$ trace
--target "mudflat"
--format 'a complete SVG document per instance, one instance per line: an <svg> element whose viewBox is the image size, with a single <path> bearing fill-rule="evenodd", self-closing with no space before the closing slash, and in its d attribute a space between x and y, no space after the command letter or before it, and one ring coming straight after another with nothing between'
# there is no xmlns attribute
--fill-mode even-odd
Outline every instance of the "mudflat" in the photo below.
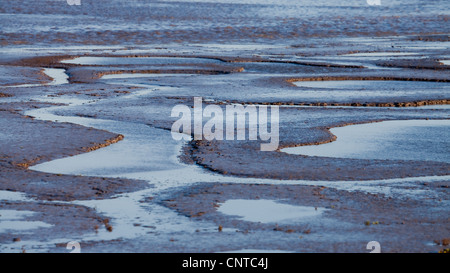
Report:
<svg viewBox="0 0 450 273"><path fill-rule="evenodd" d="M67 243L77 241L83 252L368 252L367 243L377 240L383 252L448 252L450 238L449 199L450 174L448 134L450 87L448 4L444 1L403 1L372 6L365 1L257 1L81 1L81 5L69 5L64 1L5 1L0 8L2 32L0 38L0 252L68 252ZM268 140L249 140L251 121L244 123L246 138L221 139L195 138L194 130L183 138L173 132L173 124L181 117L171 114L178 105L195 114L197 110L214 109L224 113L227 106L241 106L245 109L277 109L280 118L270 128L278 128L277 149L262 152L260 145ZM314 148L331 143L338 145L335 153L324 155L291 153L285 148L298 147ZM198 125L205 131L213 116L200 112L203 119ZM387 121L410 122L398 127L374 127ZM346 127L350 138L331 131ZM195 106L194 98L202 98L201 109ZM389 145L405 149L394 153Z"/></svg>

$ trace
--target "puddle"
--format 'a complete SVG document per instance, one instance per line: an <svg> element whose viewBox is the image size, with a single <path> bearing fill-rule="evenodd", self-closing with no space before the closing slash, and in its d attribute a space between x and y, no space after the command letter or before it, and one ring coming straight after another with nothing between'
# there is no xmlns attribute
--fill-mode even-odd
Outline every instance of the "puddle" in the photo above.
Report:
<svg viewBox="0 0 450 273"><path fill-rule="evenodd" d="M396 59L409 59L413 56L415 58L424 58L417 53L405 52L371 52L367 53L358 53L346 54L334 56L316 56L311 58L297 57L297 60L309 62L323 62L340 65L345 65L362 66L368 69L383 70L400 70L401 68L381 66L378 66L373 63L373 61L386 60L395 58Z"/></svg>
<svg viewBox="0 0 450 273"><path fill-rule="evenodd" d="M125 73L121 74L110 74L102 76L101 79L125 79L133 78L152 77L160 77L160 74L142 73ZM161 74L165 76L168 74Z"/></svg>
<svg viewBox="0 0 450 273"><path fill-rule="evenodd" d="M51 82L43 84L22 84L18 85L6 86L0 87L2 88L23 87L36 87L48 85L59 85L68 83L68 80L69 76L65 73L65 69L51 68L44 68L43 74L44 73L53 79Z"/></svg>
<svg viewBox="0 0 450 273"><path fill-rule="evenodd" d="M292 83L301 88L309 88L314 90L303 90L298 94L303 98L307 98L320 100L324 98L338 102L353 99L361 100L366 98L379 99L384 101L388 98L411 100L411 97L420 96L431 96L439 98L445 98L442 96L450 91L450 87L449 83L439 82L411 81L388 81L366 80L332 80L330 81L298 81Z"/></svg>
<svg viewBox="0 0 450 273"><path fill-rule="evenodd" d="M281 150L282 152L312 156L366 159L410 160L438 161L450 163L450 145L448 142L448 134L450 127L450 120L411 120L403 121L397 120L395 121L388 121L332 128L330 131L337 136L337 140L326 144L314 145L286 148Z"/></svg>
<svg viewBox="0 0 450 273"><path fill-rule="evenodd" d="M354 66L361 66L368 69L383 70L398 70L401 68L390 67L386 67L378 66L369 62L366 62L355 60L357 58L348 58L337 56L317 56L313 58L296 57L298 58L294 59L300 61L304 62L319 63L327 64L327 63L335 65Z"/></svg>
<svg viewBox="0 0 450 273"><path fill-rule="evenodd" d="M149 78L153 77L155 78L180 76L180 74L183 74L183 76L194 76L197 74L185 73L180 73L176 74L168 73L160 74L162 73L155 74L157 73L123 73L121 74L110 74L102 76L101 79L109 80L110 79L121 79L140 78L144 78L149 77Z"/></svg>
<svg viewBox="0 0 450 273"><path fill-rule="evenodd" d="M35 213L31 211L27 211L9 210L0 210L0 218L2 221L9 220L17 220L22 219L26 217L32 216Z"/></svg>
<svg viewBox="0 0 450 273"><path fill-rule="evenodd" d="M52 225L46 223L41 221L26 221L21 219L29 217L35 214L35 212L29 211L7 210L0 210L0 233L2 233L13 230L16 231L23 231L40 228L52 227Z"/></svg>
<svg viewBox="0 0 450 273"><path fill-rule="evenodd" d="M9 231L24 231L34 229L52 227L52 225L46 223L41 221L7 221L9 220L3 221L3 219L0 223L0 233L3 233Z"/></svg>
<svg viewBox="0 0 450 273"><path fill-rule="evenodd" d="M57 85L66 84L70 82L68 82L69 76L66 74L65 69L49 68L45 68L44 71L45 75L46 74L54 80L47 85Z"/></svg>
<svg viewBox="0 0 450 273"><path fill-rule="evenodd" d="M390 59L391 57L398 58L411 56L418 55L418 53L406 52L367 52L363 53L359 53L343 54L339 56L346 57L355 57L367 59L377 59L389 57Z"/></svg>
<svg viewBox="0 0 450 273"><path fill-rule="evenodd" d="M204 58L172 57L77 57L77 58L66 60L62 60L61 63L71 64L86 65L126 65L130 64L137 65L153 65L176 64L194 64L198 63L202 64L209 63L222 63L221 61L213 59Z"/></svg>
<svg viewBox="0 0 450 273"><path fill-rule="evenodd" d="M20 192L16 192L10 191L0 190L0 200L7 201L29 201L32 199L27 198L25 194Z"/></svg>
<svg viewBox="0 0 450 273"><path fill-rule="evenodd" d="M297 206L279 203L274 200L263 200L265 199L257 200L234 199L232 200L228 200L220 205L217 211L227 215L236 216L240 217L241 220L255 222L268 223L272 223L295 222L312 220L313 218L321 215L325 209L305 206Z"/></svg>

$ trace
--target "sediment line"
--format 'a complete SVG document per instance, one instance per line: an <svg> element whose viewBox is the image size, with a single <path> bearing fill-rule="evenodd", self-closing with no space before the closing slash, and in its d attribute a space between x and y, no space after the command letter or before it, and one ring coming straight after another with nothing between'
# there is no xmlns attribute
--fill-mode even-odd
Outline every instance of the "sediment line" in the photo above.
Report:
<svg viewBox="0 0 450 273"><path fill-rule="evenodd" d="M95 146L87 147L86 147L82 149L86 152L89 152L103 148L115 143L116 143L124 139L124 135L120 134L116 135L118 136L105 140L105 142L104 143L93 145Z"/></svg>
<svg viewBox="0 0 450 273"><path fill-rule="evenodd" d="M0 98L3 97L12 97L14 96L10 94L2 93L0 91Z"/></svg>
<svg viewBox="0 0 450 273"><path fill-rule="evenodd" d="M300 61L278 60L261 59L257 59L247 58L249 59L241 58L237 58L233 59L228 59L227 62L232 63L270 63L291 64L307 66L325 67L344 68L358 68L362 69L366 67L362 65L348 65L332 63L320 62L308 62Z"/></svg>

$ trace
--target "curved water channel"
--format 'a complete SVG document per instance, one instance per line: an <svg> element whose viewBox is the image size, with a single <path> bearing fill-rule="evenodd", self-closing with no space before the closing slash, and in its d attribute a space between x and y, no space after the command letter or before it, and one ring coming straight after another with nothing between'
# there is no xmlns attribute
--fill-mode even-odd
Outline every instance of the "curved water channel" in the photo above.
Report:
<svg viewBox="0 0 450 273"><path fill-rule="evenodd" d="M79 200L67 203L82 205L93 208L98 212L111 219L114 230L110 232L103 230L90 234L86 234L81 238L71 238L72 240L89 241L111 240L120 238L131 239L141 236L159 236L163 234L181 233L186 234L200 230L217 230L217 226L213 223L194 221L158 204L140 202L143 198L155 195L164 190L181 186L186 186L205 182L248 183L321 185L351 191L365 191L374 193L415 195L420 193L407 189L408 183L413 183L417 181L441 181L450 179L450 176L438 176L362 181L332 181L282 180L247 178L228 177L207 171L196 165L187 165L180 162L177 158L181 148L186 142L173 140L171 132L137 123L70 116L60 116L52 113L57 110L68 107L73 107L87 103L95 103L95 101L60 97L51 97L41 96L33 99L55 103L66 103L66 106L55 106L27 111L26 115L34 116L36 119L72 123L104 130L124 135L125 137L122 141L91 152L47 162L30 167L31 170L50 173L108 177L118 177L145 180L149 182L149 188L144 190L130 193L120 194L109 199L97 200ZM62 84L67 83L67 76L62 69L46 69L45 73L54 79L53 83ZM22 245L37 245L53 247L55 242L22 242ZM150 93L153 87L149 85L149 89L133 94L122 96L122 100L128 96L137 96ZM231 210L218 209L229 215L245 216ZM15 244L1 246L4 249L16 249ZM0 192L0 196L4 196L6 200L13 198L4 192ZM298 206L289 206L292 209L309 210ZM391 188L393 184L406 186L403 188ZM276 217L279 212L276 208L271 216ZM152 233L148 234L148 225L153 227ZM269 213L263 221L271 221ZM224 229L223 232L235 232L235 230ZM289 219L296 219L291 214ZM271 200L266 202L275 202L277 200ZM34 200L24 198L28 201Z"/></svg>

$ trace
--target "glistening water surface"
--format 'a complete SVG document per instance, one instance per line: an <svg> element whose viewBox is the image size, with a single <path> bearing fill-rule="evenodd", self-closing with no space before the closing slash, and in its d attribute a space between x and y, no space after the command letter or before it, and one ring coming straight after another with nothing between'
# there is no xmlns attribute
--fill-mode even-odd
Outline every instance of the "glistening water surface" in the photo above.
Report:
<svg viewBox="0 0 450 273"><path fill-rule="evenodd" d="M313 221L315 216L316 217L321 215L325 209L323 208L290 205L281 203L276 200L272 200L260 199L256 200L236 199L230 199L219 205L218 211L226 215L237 216L242 220L254 222L269 223L297 222L302 221Z"/></svg>
<svg viewBox="0 0 450 273"><path fill-rule="evenodd" d="M433 96L436 98L446 98L450 92L450 84L445 82L412 81L372 80L328 80L324 81L296 81L292 83L303 89L298 94L305 98L311 98L341 101L347 101L353 99L364 102L365 97L367 99L385 101L390 98L390 99L410 101L420 97Z"/></svg>
<svg viewBox="0 0 450 273"><path fill-rule="evenodd" d="M450 145L448 141L450 130L450 120L395 120L355 125L333 128L330 130L337 138L337 140L326 144L301 146L282 149L282 152L312 156L316 156L346 158L369 159L409 160L450 162Z"/></svg>
<svg viewBox="0 0 450 273"><path fill-rule="evenodd" d="M195 64L202 63L200 64L215 63L221 63L221 61L213 59L203 58L164 57L77 57L77 58L66 60L62 60L61 63L73 64L86 65L126 65L130 64L137 65L160 65L169 64L173 65L180 64Z"/></svg>
<svg viewBox="0 0 450 273"><path fill-rule="evenodd" d="M350 191L382 192L387 195L399 193L403 195L413 195L422 193L407 189L408 184L417 181L440 181L448 179L448 176L432 177L405 178L368 181L308 181L304 180L284 181L265 179L227 177L207 171L196 165L187 165L180 163L177 157L184 142L178 142L174 141L169 131L155 128L142 124L78 117L54 115L53 111L68 107L75 107L86 102L77 98L70 102L70 96L64 96L53 98L42 96L39 100L57 103L59 99L70 106L56 106L31 110L26 113L39 119L73 123L105 130L125 135L125 139L113 145L91 152L48 162L30 167L31 170L62 174L89 175L107 177L120 177L145 180L149 182L149 189L131 193L121 194L109 199L100 200L74 201L69 203L87 206L93 208L98 212L111 219L114 229L111 233L100 229L97 233L83 235L83 240L110 240L120 238L137 238L141 236L151 237L157 240L162 236L177 233L191 233L197 230L210 231L218 230L214 224L194 222L170 209L154 203L141 203L145 197L157 194L163 190L179 186L185 186L203 182L246 183L322 185ZM321 213L320 209L295 207L299 217L305 213ZM245 217L235 210L234 201L230 203L224 203L225 208L231 204L230 214ZM276 209L285 204L276 204L267 201L269 205ZM391 185L405 185L405 188L392 189ZM61 74L59 79L54 80L63 83L65 76ZM146 94L154 89L154 85L149 85L149 90L142 92ZM283 215L278 212L273 212L270 216ZM294 221L289 217L283 217L285 221ZM37 242L22 242L35 246ZM10 245L3 249L14 249L14 245ZM251 209L256 203L252 202L248 204ZM224 229L224 233L236 231ZM46 242L50 245L55 242Z"/></svg>

